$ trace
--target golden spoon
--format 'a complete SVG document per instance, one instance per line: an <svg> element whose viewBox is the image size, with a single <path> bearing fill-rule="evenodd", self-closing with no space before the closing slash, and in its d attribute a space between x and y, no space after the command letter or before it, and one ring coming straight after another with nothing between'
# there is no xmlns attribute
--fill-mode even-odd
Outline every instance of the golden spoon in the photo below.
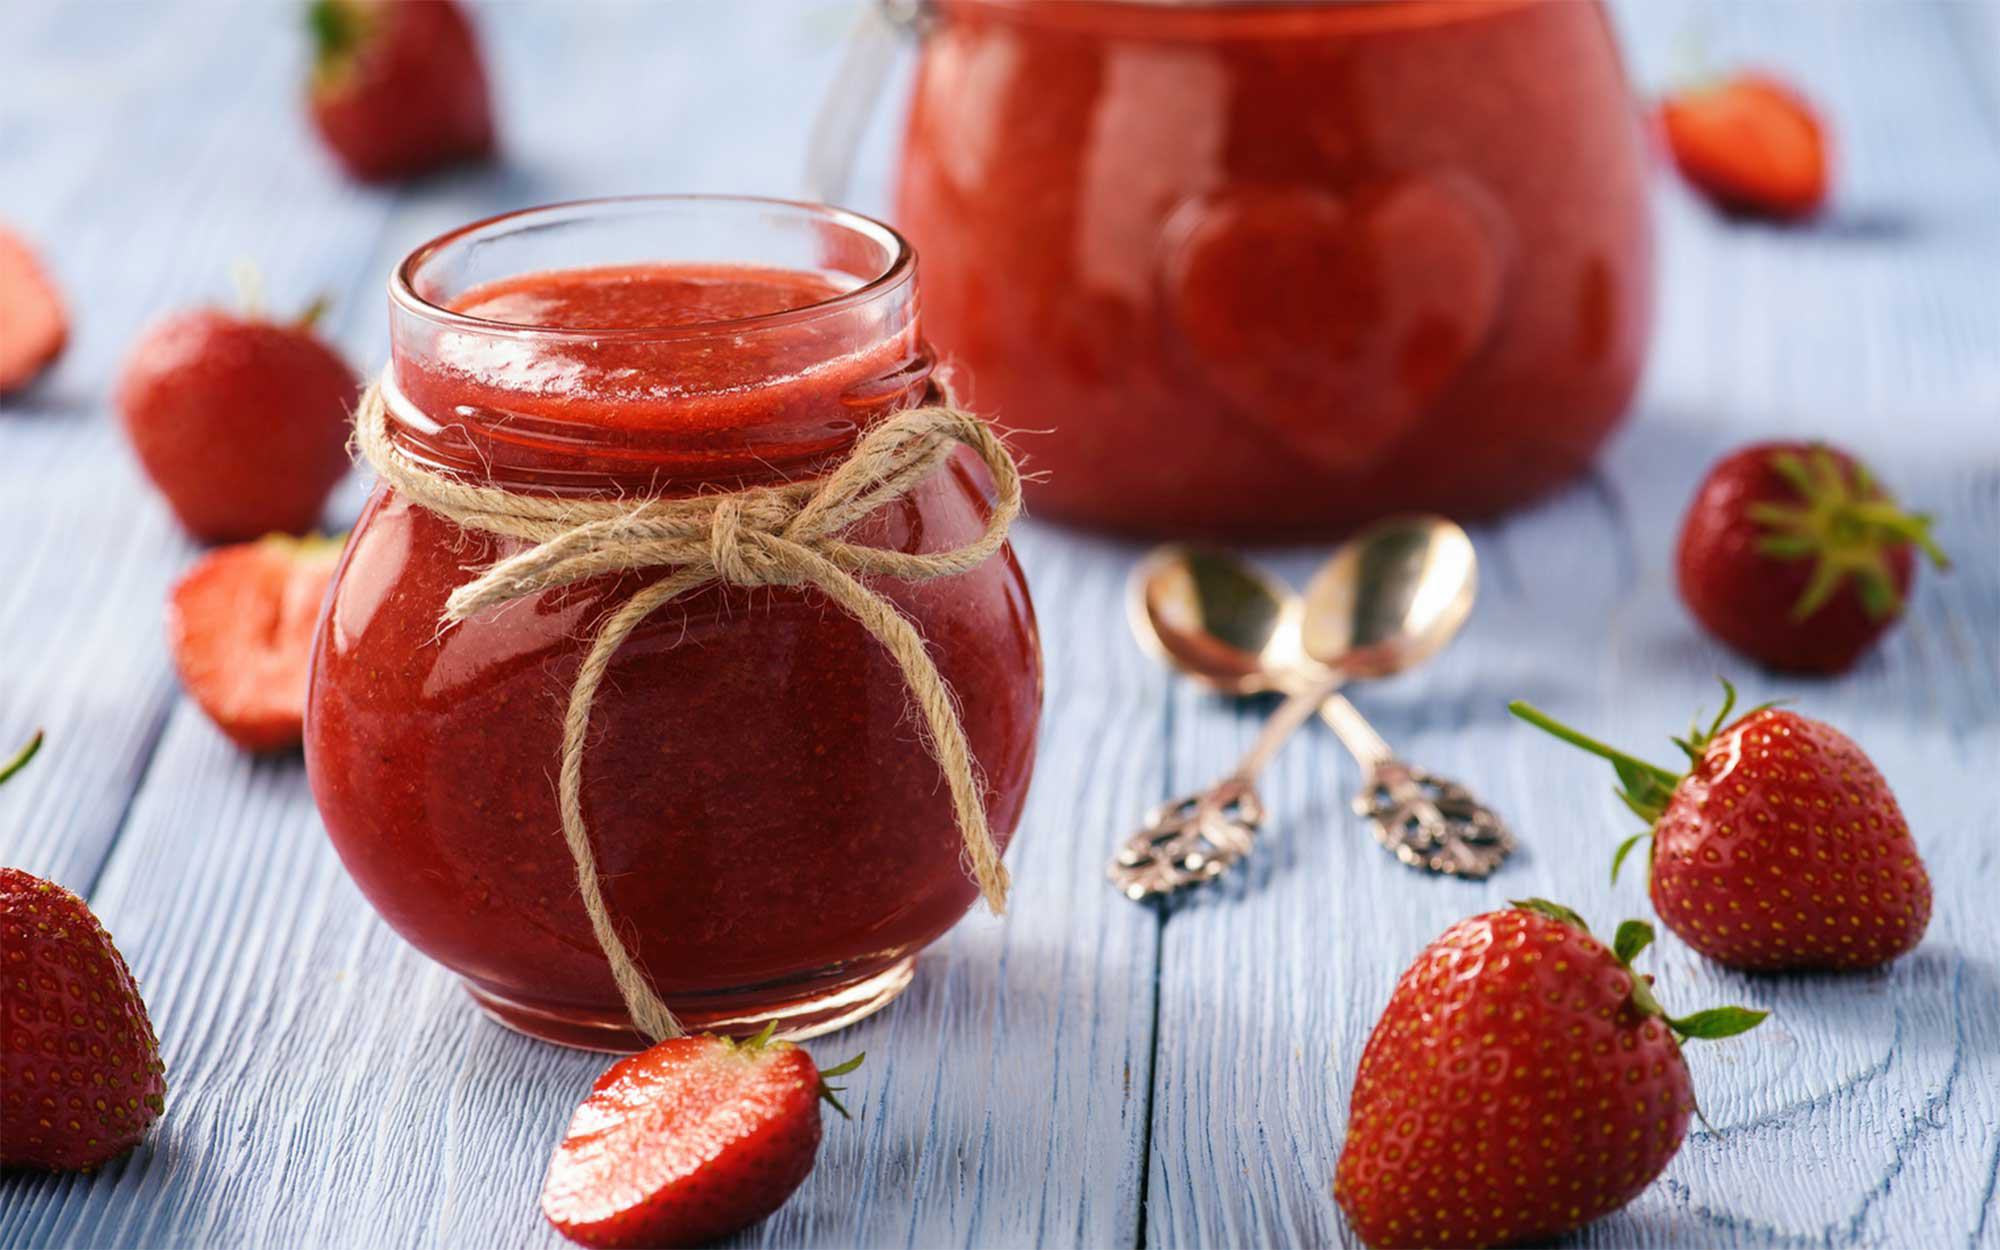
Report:
<svg viewBox="0 0 2000 1250"><path fill-rule="evenodd" d="M1218 691L1237 695L1276 691L1287 696L1234 772L1207 791L1163 805L1123 846L1110 867L1111 878L1130 898L1143 899L1218 877L1247 853L1265 814L1254 781L1289 736L1317 711L1363 767L1364 784L1353 805L1372 823L1378 840L1409 865L1448 875L1484 877L1513 849L1513 839L1495 815L1461 787L1400 761L1339 689L1347 679L1385 677L1423 663L1449 643L1468 617L1477 588L1476 555L1462 528L1442 517L1413 515L1381 522L1344 544L1313 578L1304 596L1230 555L1178 546L1162 548L1144 560L1134 574L1129 605L1132 626L1142 645L1171 666Z"/></svg>

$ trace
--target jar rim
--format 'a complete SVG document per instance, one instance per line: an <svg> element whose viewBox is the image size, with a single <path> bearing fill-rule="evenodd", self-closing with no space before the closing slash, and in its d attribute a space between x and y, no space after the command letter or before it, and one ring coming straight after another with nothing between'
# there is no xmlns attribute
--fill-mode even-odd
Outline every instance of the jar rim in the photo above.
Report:
<svg viewBox="0 0 2000 1250"><path fill-rule="evenodd" d="M916 250L896 229L877 219L834 205L775 197L696 193L671 193L583 198L517 209L462 225L417 246L393 269L388 285L391 304L436 326L480 335L532 340L579 340L633 342L672 342L741 334L750 330L801 324L846 312L913 278ZM635 213L676 207L701 206L762 211L793 210L870 240L882 248L887 258L877 274L848 289L822 300L775 312L673 325L601 327L528 324L472 315L447 307L420 294L417 280L427 266L457 249L524 230L543 228L592 212Z"/></svg>

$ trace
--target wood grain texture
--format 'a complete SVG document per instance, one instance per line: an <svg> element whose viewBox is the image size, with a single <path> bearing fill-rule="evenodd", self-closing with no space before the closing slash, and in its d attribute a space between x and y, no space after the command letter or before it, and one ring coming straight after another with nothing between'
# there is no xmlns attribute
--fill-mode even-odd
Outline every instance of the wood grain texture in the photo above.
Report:
<svg viewBox="0 0 2000 1250"><path fill-rule="evenodd" d="M1120 596L1136 548L1026 524L1017 542L1042 614L1050 700L1036 782L1011 862L1019 888L1005 920L973 916L933 951L896 1007L815 1049L870 1052L807 1187L740 1245L1314 1245L1352 1242L1328 1192L1354 1063L1395 977L1422 944L1459 916L1534 892L1568 899L1603 929L1645 907L1641 888L1604 881L1609 848L1631 827L1601 767L1510 721L1502 705L1516 695L1650 751L1713 698L1718 671L1850 729L1894 783L1937 877L1937 919L1916 955L1867 977L1746 977L1711 967L1667 935L1647 958L1670 1005L1739 1001L1778 1012L1764 1030L1690 1053L1710 1121L1634 1207L1572 1239L1578 1245L2000 1245L2000 860L1990 826L2000 727L2000 83L1992 14L1977 5L1624 3L1614 11L1640 88L1672 82L1693 34L1710 64L1773 63L1812 87L1841 137L1840 195L1828 220L1803 233L1721 221L1664 176L1656 197L1663 282L1653 357L1636 415L1592 476L1539 508L1478 532L1485 595L1464 640L1424 672L1355 691L1355 699L1406 756L1470 783L1514 821L1526 850L1492 883L1428 882L1386 859L1344 807L1358 775L1329 734L1314 729L1269 775L1272 831L1235 879L1158 909L1127 904L1100 879L1109 845L1154 801L1210 780L1248 743L1262 714L1169 682L1125 639ZM296 104L304 48L289 4L0 4L0 213L40 242L76 307L76 338L58 370L0 412L0 527L17 559L0 594L0 743L46 724L51 748L0 802L0 858L85 890L133 963L167 1051L170 1111L144 1148L93 1177L0 1176L0 1246L554 1246L535 1204L549 1149L602 1061L519 1039L480 1018L449 976L396 940L355 892L326 843L296 759L244 759L177 692L159 633L161 596L192 552L123 450L108 391L132 337L164 309L227 296L231 263L256 260L274 304L334 293L333 334L361 368L385 355L384 275L412 245L460 222L531 202L654 189L789 193L802 166L806 125L853 7L835 0L490 5L481 24L502 102L507 163L386 193L341 183L306 133ZM1763 434L1827 433L1869 457L1906 498L1936 511L1959 569L1922 579L1912 619L1860 671L1837 683L1782 683L1747 672L1693 629L1672 595L1668 548L1694 475L1730 445ZM855 184L861 208L882 208L886 121ZM1312 558L1274 552L1273 565L1302 581ZM335 522L359 505L358 481L335 500Z"/></svg>

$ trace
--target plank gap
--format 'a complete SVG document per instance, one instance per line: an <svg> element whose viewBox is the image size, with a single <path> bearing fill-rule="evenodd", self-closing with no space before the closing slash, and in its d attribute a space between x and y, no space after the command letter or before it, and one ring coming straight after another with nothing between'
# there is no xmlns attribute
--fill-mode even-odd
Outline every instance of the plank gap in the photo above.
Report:
<svg viewBox="0 0 2000 1250"><path fill-rule="evenodd" d="M187 701L185 695L174 695L168 699L154 716L143 737L137 766L132 775L132 783L125 795L104 852L97 858L90 877L80 896L95 901L99 887L113 858L118 852L138 799L150 776L168 725L176 708Z"/></svg>

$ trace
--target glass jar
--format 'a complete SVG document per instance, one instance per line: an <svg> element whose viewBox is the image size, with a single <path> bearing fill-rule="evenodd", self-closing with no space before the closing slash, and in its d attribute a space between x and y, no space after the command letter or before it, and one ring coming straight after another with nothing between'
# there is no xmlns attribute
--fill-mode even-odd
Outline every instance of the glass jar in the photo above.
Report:
<svg viewBox="0 0 2000 1250"><path fill-rule="evenodd" d="M1419 508L1478 518L1532 499L1581 471L1624 412L1640 371L1650 324L1652 277L1641 133L1601 5L1579 0L1209 0L930 0L901 169L896 220L924 254L928 328L972 404L1016 429L1036 472L1028 497L1035 514L1131 532L1258 539L1321 539L1383 514Z"/></svg>
<svg viewBox="0 0 2000 1250"><path fill-rule="evenodd" d="M511 491L596 497L675 496L819 476L876 420L933 395L912 251L887 226L824 206L659 196L535 209L465 227L415 250L391 279L391 373L384 383L397 445L423 463ZM915 954L961 917L975 899L947 791L910 710L904 673L857 621L812 589L707 585L656 610L616 653L592 712L580 795L610 918L669 1008L691 1029L825 1031L879 1008L909 981ZM602 576L440 626L447 595L523 543L460 527L379 487L349 539L314 647L306 724L306 768L330 837L360 889L404 938L463 977L476 1000L505 1024L546 1039L613 1050L640 1044L588 922L558 817L555 779L565 702L596 624L662 570ZM957 699L997 840L1016 829L1033 761L1041 696L1040 646L1026 584L1009 550L967 573L926 582L870 581L916 627ZM858 524L847 539L904 552L940 551L975 539L990 513L983 470L962 456ZM721 274L742 277L755 298L720 315L669 314L618 292L625 273L656 303ZM567 299L573 288L596 292L591 313Z"/></svg>

